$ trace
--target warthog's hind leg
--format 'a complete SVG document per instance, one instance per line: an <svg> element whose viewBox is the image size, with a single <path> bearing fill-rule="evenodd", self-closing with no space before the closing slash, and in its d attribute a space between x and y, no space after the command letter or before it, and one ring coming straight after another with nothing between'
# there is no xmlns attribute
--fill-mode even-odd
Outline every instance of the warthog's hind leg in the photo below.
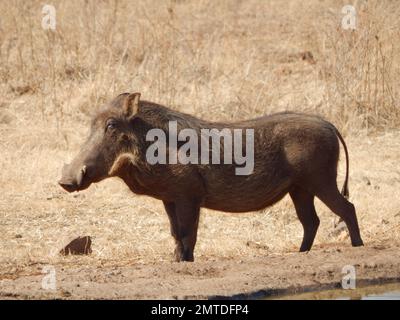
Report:
<svg viewBox="0 0 400 320"><path fill-rule="evenodd" d="M335 183L331 183L326 185L322 188L316 191L316 196L323 202L327 205L329 209L339 216L345 222L349 232L351 240L352 246L362 246L363 244L361 237L355 209L354 205L345 198L339 191Z"/></svg>
<svg viewBox="0 0 400 320"><path fill-rule="evenodd" d="M300 248L300 252L309 251L313 244L320 222L315 210L314 203L314 196L305 190L304 190L299 187L295 187L290 191L290 195L293 201L296 211L298 217L303 227L304 232L303 236L303 240Z"/></svg>

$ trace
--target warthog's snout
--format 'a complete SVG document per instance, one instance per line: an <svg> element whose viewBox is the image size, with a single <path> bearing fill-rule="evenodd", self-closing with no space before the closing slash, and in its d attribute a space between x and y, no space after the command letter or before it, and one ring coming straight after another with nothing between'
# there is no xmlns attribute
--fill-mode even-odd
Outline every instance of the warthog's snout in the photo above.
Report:
<svg viewBox="0 0 400 320"><path fill-rule="evenodd" d="M71 165L64 165L62 172L62 177L58 182L60 186L68 192L72 192L81 190L85 188L83 183L87 172L87 168L85 165L77 171L77 174L73 174L75 170L72 170Z"/></svg>

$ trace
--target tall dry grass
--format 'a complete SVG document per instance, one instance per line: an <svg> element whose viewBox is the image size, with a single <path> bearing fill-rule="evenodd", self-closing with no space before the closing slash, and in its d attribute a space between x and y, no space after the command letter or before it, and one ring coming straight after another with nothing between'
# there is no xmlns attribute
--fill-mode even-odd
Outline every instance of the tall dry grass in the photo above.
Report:
<svg viewBox="0 0 400 320"><path fill-rule="evenodd" d="M95 236L95 257L109 259L137 255L143 258L163 256L172 249L167 220L160 205L151 199L133 197L116 181L104 182L79 195L65 195L56 184L61 166L76 152L86 132L90 115L105 101L122 92L139 90L144 98L211 120L238 120L284 110L312 112L325 116L347 134L351 145L357 146L356 136L373 131L384 131L399 127L400 32L399 26L400 6L397 1L357 1L357 27L355 31L341 30L341 8L348 2L331 0L285 1L278 0L216 1L209 0L141 1L52 1L57 13L56 31L43 30L41 26L43 1L0 1L0 182L0 242L0 263L41 259L70 236L88 234ZM202 219L197 252L201 255L228 256L238 254L259 254L258 243L267 244L269 250L295 250L301 239L301 229L290 202L284 202L257 215L252 214L236 217L210 212ZM386 229L393 231L397 202L389 200L400 173L381 171L379 155L362 154L362 144L351 153L354 202L361 212L362 226L370 240L376 236L383 217L390 222ZM393 143L379 140L381 154L392 169L395 164L395 137ZM329 236L331 214L326 210L321 238L324 242L337 241ZM392 185L381 185L379 189L368 189L363 183L365 175L378 185L383 177L387 177ZM371 200L378 194L381 200L375 203Z"/></svg>
<svg viewBox="0 0 400 320"><path fill-rule="evenodd" d="M345 30L337 26L330 20L329 27L316 32L319 54L323 62L319 64L320 76L324 84L324 104L340 122L342 126L348 128L356 125L356 129L364 128L368 130L381 129L398 126L400 113L399 102L400 93L398 80L400 79L399 66L400 49L399 32L400 21L398 17L400 6L396 1L358 1L357 12L356 29L351 31ZM337 19L337 12L328 11L324 14Z"/></svg>
<svg viewBox="0 0 400 320"><path fill-rule="evenodd" d="M357 30L351 31L340 28L343 1L307 1L303 6L297 1L224 1L216 3L212 1L76 1L53 1L57 14L57 26L55 32L41 29L42 1L2 2L0 73L2 95L11 101L21 95L28 97L30 110L47 122L53 122L62 127L70 127L70 119L82 119L101 103L122 91L137 90L146 98L202 116L235 120L284 109L313 111L324 115L346 127L356 129L399 125L399 80L400 50L399 18L400 7L396 1L357 1ZM302 52L311 52L316 63L307 65L310 60L301 60Z"/></svg>

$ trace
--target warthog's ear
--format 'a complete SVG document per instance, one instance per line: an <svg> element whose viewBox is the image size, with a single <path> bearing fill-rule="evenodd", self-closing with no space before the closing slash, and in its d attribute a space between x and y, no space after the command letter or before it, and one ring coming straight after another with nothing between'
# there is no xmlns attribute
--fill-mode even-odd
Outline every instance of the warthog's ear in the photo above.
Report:
<svg viewBox="0 0 400 320"><path fill-rule="evenodd" d="M130 93L126 98L124 102L123 108L125 116L128 118L130 118L134 116L138 113L139 103L141 93Z"/></svg>

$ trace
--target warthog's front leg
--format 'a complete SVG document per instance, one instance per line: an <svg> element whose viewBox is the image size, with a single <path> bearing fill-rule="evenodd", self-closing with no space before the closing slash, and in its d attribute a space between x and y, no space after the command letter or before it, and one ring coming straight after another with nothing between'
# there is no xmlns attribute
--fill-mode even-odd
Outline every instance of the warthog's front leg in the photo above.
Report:
<svg viewBox="0 0 400 320"><path fill-rule="evenodd" d="M164 206L168 216L170 223L170 230L171 234L174 238L176 247L175 246L174 256L176 261L179 262L180 258L181 252L183 248L182 242L178 236L179 228L178 221L176 216L175 207L175 203L173 202L168 202L164 201Z"/></svg>
<svg viewBox="0 0 400 320"><path fill-rule="evenodd" d="M182 200L175 202L163 202L170 221L171 233L174 238L176 243L175 254L176 261L194 261L194 257L193 253L197 238L197 233L200 208L197 201Z"/></svg>

